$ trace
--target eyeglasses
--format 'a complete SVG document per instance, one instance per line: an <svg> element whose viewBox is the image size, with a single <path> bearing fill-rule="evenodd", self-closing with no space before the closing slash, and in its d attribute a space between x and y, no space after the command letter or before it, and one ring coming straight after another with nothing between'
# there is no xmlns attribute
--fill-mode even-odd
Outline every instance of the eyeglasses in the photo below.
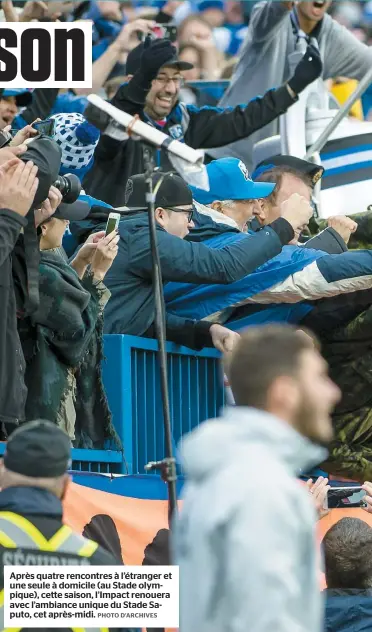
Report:
<svg viewBox="0 0 372 632"><path fill-rule="evenodd" d="M160 77L156 77L155 81L163 86L167 86L169 82L170 83L173 82L176 88L181 87L184 85L184 81L183 77L176 77L158 76Z"/></svg>
<svg viewBox="0 0 372 632"><path fill-rule="evenodd" d="M188 223L190 223L192 221L193 217L194 209L191 209L190 211L183 209L175 207L166 207L166 210L170 210L175 212L187 214L188 218Z"/></svg>

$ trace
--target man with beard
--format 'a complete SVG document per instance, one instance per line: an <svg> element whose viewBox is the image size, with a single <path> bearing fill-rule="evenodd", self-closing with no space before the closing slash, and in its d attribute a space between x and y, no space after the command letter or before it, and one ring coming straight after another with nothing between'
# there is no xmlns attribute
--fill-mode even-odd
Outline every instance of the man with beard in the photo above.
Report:
<svg viewBox="0 0 372 632"><path fill-rule="evenodd" d="M269 326L249 329L235 347L227 372L237 406L225 412L224 417L204 423L182 442L183 464L187 475L180 518L175 526L175 563L180 565L180 629L184 632L223 632L228 629L237 632L295 632L319 632L322 628L322 609L319 589L314 531L316 518L314 506L306 487L299 484L296 475L320 461L325 450L316 444L326 444L332 437L331 412L341 393L328 376L327 367L318 350L316 341L289 326Z"/></svg>
<svg viewBox="0 0 372 632"><path fill-rule="evenodd" d="M340 76L361 80L371 67L372 53L370 47L361 42L344 27L337 23L327 12L331 2L322 0L293 2L279 2L275 0L269 0L257 4L253 9L249 27L231 83L220 103L221 107L234 106L246 102L270 88L280 85L290 77L290 66L291 56L306 49L306 45L310 41L319 47L323 64L322 78L326 80ZM278 133L278 119L250 136L248 141L244 140L209 152L213 157L231 156L240 157L252 170L252 149L255 143Z"/></svg>

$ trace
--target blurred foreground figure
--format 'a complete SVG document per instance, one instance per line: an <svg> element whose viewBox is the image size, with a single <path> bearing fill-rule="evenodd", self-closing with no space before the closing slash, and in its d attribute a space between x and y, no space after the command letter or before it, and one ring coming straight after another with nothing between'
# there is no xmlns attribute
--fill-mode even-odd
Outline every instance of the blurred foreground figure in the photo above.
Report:
<svg viewBox="0 0 372 632"><path fill-rule="evenodd" d="M182 511L175 529L175 562L180 565L180 629L184 632L273 632L320 632L322 628L322 605L319 590L314 536L316 516L311 497L296 479L298 474L323 460L325 451L321 446L332 438L331 411L341 394L328 376L327 367L311 337L288 326L249 328L235 347L228 370L228 376L237 406L227 411L223 418L206 422L183 441L182 451L187 477Z"/></svg>

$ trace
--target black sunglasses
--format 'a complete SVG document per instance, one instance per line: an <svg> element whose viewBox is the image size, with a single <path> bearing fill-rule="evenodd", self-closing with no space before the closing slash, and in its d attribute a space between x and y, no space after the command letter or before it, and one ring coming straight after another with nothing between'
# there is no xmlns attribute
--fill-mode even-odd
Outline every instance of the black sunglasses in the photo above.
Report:
<svg viewBox="0 0 372 632"><path fill-rule="evenodd" d="M188 213L188 220L189 224L191 222L193 217L194 209L192 209L189 211L175 207L166 207L166 210L170 210L176 212Z"/></svg>

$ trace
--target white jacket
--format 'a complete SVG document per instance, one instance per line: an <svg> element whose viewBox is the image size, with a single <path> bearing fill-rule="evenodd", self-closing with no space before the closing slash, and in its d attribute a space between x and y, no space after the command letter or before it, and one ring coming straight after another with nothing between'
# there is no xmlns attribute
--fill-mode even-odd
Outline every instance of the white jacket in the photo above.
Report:
<svg viewBox="0 0 372 632"><path fill-rule="evenodd" d="M295 477L300 470L304 471L325 459L325 451L311 443L282 421L262 411L239 407L228 410L223 418L206 422L184 439L182 451L187 480L184 491L184 504L174 530L174 547L175 561L180 567L180 632L319 632L322 628L322 604L318 581L315 541L315 511L307 491Z"/></svg>

